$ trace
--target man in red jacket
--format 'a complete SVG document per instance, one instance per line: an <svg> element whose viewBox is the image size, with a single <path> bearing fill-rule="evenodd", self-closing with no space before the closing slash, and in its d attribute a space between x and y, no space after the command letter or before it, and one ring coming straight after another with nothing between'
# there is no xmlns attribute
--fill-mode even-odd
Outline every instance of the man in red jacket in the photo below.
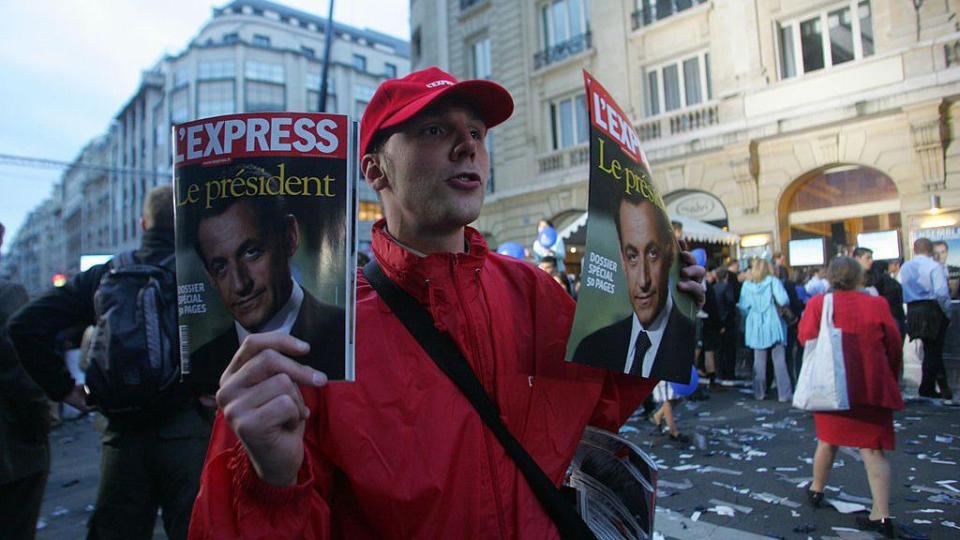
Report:
<svg viewBox="0 0 960 540"><path fill-rule="evenodd" d="M556 538L559 533L516 466L448 376L441 372L361 274L357 284L356 383L326 382L326 376L291 359L307 353L308 345L290 336L274 333L249 335L224 372L217 398L220 408L191 525L191 537L360 538ZM575 305L547 274L528 264L489 252L481 234L466 225L479 217L488 178L489 158L484 143L487 130L509 118L514 103L506 90L490 81L459 81L434 67L382 84L368 105L361 126L360 148L363 177L381 198L386 218L373 226L373 251L385 275L429 309L438 329L452 337L499 411L504 423L555 484L559 485L587 424L615 431L651 391L654 381L563 362ZM681 289L702 298L702 267L685 267Z"/></svg>

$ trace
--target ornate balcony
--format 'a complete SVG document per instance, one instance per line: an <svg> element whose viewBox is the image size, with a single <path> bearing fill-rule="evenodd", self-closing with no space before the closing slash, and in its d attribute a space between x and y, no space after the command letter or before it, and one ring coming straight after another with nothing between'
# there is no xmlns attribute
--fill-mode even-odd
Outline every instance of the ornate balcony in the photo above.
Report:
<svg viewBox="0 0 960 540"><path fill-rule="evenodd" d="M670 115L666 115L640 124L637 128L641 141L656 140L666 136L673 136L694 131L719 124L718 106L714 104L707 104L697 108L687 109Z"/></svg>
<svg viewBox="0 0 960 540"><path fill-rule="evenodd" d="M553 63L558 62L589 49L592 45L591 34L589 30L584 33L565 41L552 46L542 51L536 53L534 59L535 63L534 68L539 69Z"/></svg>
<svg viewBox="0 0 960 540"><path fill-rule="evenodd" d="M642 27L648 26L676 14L706 2L708 0L658 0L655 7L646 2L643 3L643 7L634 11L631 16L632 22L632 29L636 30Z"/></svg>

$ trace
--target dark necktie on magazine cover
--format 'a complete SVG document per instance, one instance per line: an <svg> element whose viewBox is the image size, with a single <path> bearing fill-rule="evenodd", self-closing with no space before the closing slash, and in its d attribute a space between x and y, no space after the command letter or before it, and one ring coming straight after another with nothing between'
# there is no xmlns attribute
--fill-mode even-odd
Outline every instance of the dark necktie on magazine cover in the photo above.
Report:
<svg viewBox="0 0 960 540"><path fill-rule="evenodd" d="M635 342L635 351L630 372L631 375L641 375L643 368L643 360L646 353L652 345L650 339L645 331L641 330L638 335Z"/></svg>

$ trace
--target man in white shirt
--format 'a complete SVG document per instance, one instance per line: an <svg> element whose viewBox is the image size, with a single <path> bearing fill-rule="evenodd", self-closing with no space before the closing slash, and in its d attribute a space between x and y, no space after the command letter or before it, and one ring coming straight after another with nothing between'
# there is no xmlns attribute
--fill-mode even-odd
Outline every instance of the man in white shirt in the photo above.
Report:
<svg viewBox="0 0 960 540"><path fill-rule="evenodd" d="M945 367L942 356L945 337L949 321L949 308L950 300L946 273L941 265L932 258L933 244L928 238L919 238L913 243L914 257L903 265L900 272L904 299L908 306L907 319L907 331L912 340L919 338L923 342L924 354L919 395L926 397L941 397L952 400L952 392L947 383Z"/></svg>

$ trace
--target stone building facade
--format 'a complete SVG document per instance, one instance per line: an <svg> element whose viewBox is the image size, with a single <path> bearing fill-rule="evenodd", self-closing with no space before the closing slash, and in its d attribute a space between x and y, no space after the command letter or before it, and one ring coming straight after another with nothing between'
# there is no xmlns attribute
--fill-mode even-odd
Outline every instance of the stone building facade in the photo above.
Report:
<svg viewBox="0 0 960 540"><path fill-rule="evenodd" d="M494 245L506 241L533 242L537 220L545 216L567 232L587 208L587 136L582 69L592 72L622 105L641 137L658 188L674 211L726 228L740 235L740 256L790 251L790 240L821 239L825 258L869 238L860 235L893 231L898 254L909 257L911 239L928 229L956 226L960 218L960 148L956 145L960 65L960 16L957 1L924 2L918 11L910 1L846 0L413 0L411 4L443 4L444 10L411 9L413 36L421 29L419 49L427 51L446 43L447 55L412 55L413 69L444 60L446 68L459 77L475 76L477 43L489 42L491 78L507 86L518 106L512 119L496 130L493 143L495 182L478 225ZM723 249L713 262L737 253Z"/></svg>

